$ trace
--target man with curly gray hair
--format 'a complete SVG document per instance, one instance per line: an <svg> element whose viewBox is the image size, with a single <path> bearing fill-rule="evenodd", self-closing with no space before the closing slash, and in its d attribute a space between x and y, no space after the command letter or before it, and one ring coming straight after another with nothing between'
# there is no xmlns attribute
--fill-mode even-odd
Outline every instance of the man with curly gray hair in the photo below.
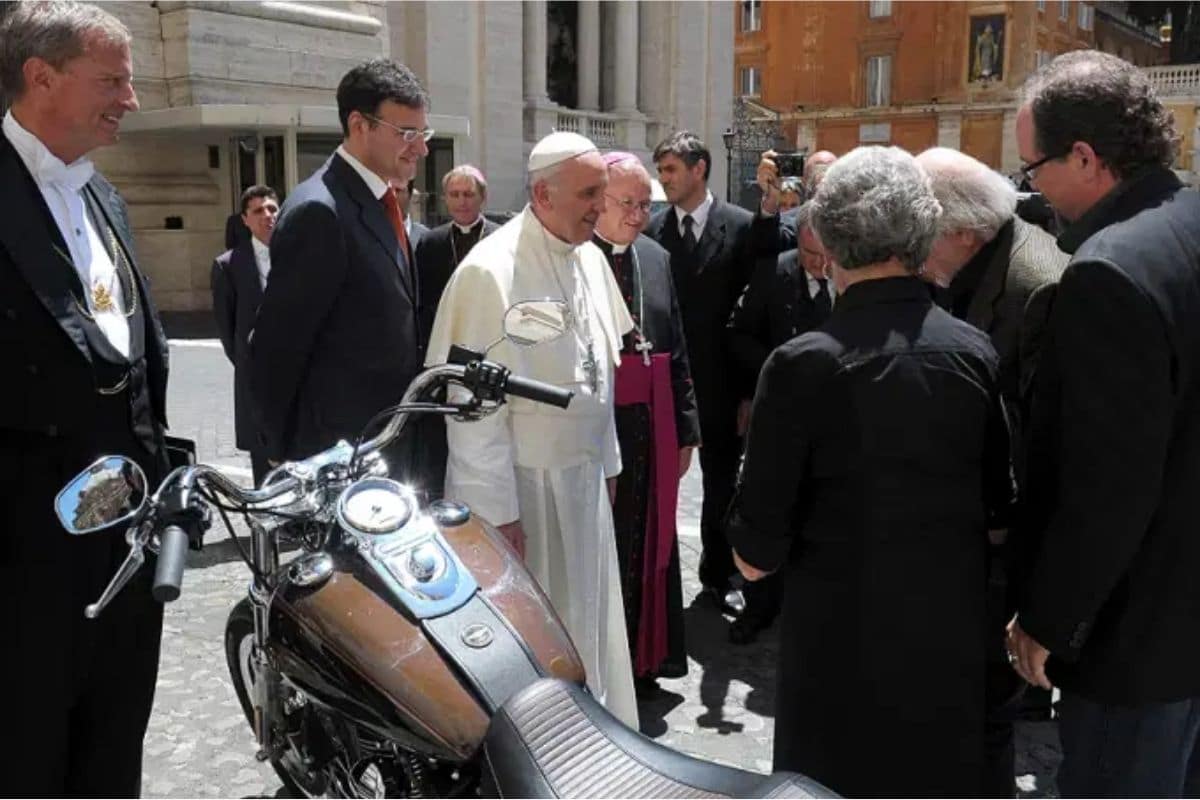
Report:
<svg viewBox="0 0 1200 800"><path fill-rule="evenodd" d="M1033 387L1023 524L1014 541L1023 553L1017 618L1009 633L1010 660L1026 681L1061 690L1060 731L1064 755L1057 782L1063 796L1178 796L1200 790L1200 785L1185 786L1187 771L1200 772L1193 750L1200 730L1200 563L1200 305L1200 194L1184 188L1170 167L1178 145L1173 120L1141 70L1111 55L1079 50L1056 58L1028 80L1016 119L1016 139L1025 174L1070 224L1057 239L1060 247L1072 255L1058 287Z"/></svg>
<svg viewBox="0 0 1200 800"><path fill-rule="evenodd" d="M833 279L842 292L827 323L776 348L763 367L755 396L740 487L731 514L729 536L739 570L751 582L780 569L785 583L779 674L788 676L777 698L774 769L802 771L846 796L980 796L984 790L985 564L987 529L1005 526L1012 496L1008 462L1008 434L999 398L997 357L986 335L935 306L916 273L930 251L942 210L913 156L897 148L858 148L832 165L812 201L812 223L829 256ZM938 769L912 768L936 760Z"/></svg>

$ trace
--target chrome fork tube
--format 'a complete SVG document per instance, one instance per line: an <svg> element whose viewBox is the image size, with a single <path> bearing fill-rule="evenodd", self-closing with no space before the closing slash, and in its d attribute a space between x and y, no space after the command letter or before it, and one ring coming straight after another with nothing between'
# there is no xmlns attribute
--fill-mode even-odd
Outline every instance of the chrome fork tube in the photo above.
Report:
<svg viewBox="0 0 1200 800"><path fill-rule="evenodd" d="M260 747L256 757L261 761L269 759L275 747L271 734L272 724L278 713L279 693L279 680L269 657L269 619L272 588L277 582L278 550L275 540L259 522L250 519L252 558L256 571L250 587L250 598L254 621L254 644L252 658L255 675L252 700L254 712L254 732Z"/></svg>

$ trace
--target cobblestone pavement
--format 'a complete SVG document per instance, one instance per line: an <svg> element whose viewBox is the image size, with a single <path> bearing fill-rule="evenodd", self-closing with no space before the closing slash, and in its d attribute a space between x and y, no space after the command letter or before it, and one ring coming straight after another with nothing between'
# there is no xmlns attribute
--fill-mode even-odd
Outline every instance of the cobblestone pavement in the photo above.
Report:
<svg viewBox="0 0 1200 800"><path fill-rule="evenodd" d="M282 796L281 784L269 766L255 762L253 737L235 697L225 664L223 634L227 612L244 594L249 575L230 542L215 526L203 553L192 553L181 599L166 609L161 665L155 706L145 743L144 794L154 797L223 797ZM681 680L662 680L660 693L642 706L642 731L666 745L703 758L764 772L770 771L778 626L772 628L755 644L740 648L727 644L727 621L706 607L688 607L700 588L696 574L700 548L698 529L700 490L697 468L684 480L679 513L690 674ZM197 439L201 461L223 465L249 482L249 459L233 447L232 372L215 341L173 342L169 413L173 432ZM1029 796L1053 795L1052 776L1058 756L1056 735L1051 723L1024 723L1018 733L1018 785ZM914 769L938 768L934 765L914 765Z"/></svg>

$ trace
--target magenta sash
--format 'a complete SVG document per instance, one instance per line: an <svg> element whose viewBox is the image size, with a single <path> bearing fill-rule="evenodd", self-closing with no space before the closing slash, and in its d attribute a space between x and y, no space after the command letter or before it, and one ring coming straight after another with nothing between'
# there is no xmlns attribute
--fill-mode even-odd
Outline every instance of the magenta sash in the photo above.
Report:
<svg viewBox="0 0 1200 800"><path fill-rule="evenodd" d="M650 480L643 560L641 603L634 668L635 676L654 672L668 654L667 608L667 572L676 535L676 515L679 478L679 450L676 430L669 353L651 355L651 364L647 366L640 354L624 354L616 373L615 402L618 406L645 404L650 407L652 444L650 460Z"/></svg>

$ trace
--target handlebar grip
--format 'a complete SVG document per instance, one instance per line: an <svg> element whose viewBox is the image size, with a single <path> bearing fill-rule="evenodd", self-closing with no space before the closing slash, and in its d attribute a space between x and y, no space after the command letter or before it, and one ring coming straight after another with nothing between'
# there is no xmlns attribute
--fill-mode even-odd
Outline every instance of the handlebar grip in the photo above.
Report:
<svg viewBox="0 0 1200 800"><path fill-rule="evenodd" d="M160 534L160 549L157 562L152 590L153 597L160 603L174 602L180 595L182 578L185 565L189 539L187 533L178 525L169 525Z"/></svg>
<svg viewBox="0 0 1200 800"><path fill-rule="evenodd" d="M509 375L505 384L505 390L509 394L538 402L556 406L562 408L567 408L573 396L573 392L542 382L513 375Z"/></svg>

